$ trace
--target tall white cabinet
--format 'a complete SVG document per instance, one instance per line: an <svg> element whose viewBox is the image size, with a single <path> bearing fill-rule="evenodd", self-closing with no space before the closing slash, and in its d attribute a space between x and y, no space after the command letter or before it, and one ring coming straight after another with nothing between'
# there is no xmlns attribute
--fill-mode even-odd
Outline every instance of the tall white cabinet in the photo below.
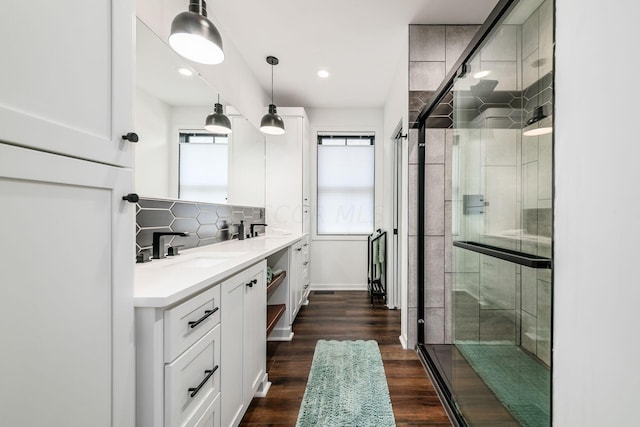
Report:
<svg viewBox="0 0 640 427"><path fill-rule="evenodd" d="M0 188L2 203L0 214L2 276L0 291L0 341L4 345L0 367L0 411L3 425L134 426L134 329L133 314L134 206L121 198L133 190L132 144L120 137L132 131L133 57L134 6L130 0L95 0L90 3L37 1L7 3L0 14L0 48L3 64L0 81Z"/></svg>
<svg viewBox="0 0 640 427"><path fill-rule="evenodd" d="M280 229L304 235L302 240L290 248L286 260L273 260L277 267L287 270L286 286L276 290L270 299L270 304L286 304L285 313L269 336L269 340L289 340L293 338L292 326L301 306L308 302L309 289L309 255L311 214L310 161L311 139L309 122L304 108L279 108L278 112L284 120L285 134L277 136L266 136L266 220L271 230Z"/></svg>
<svg viewBox="0 0 640 427"><path fill-rule="evenodd" d="M310 232L310 157L310 134L309 121L303 108L290 108L278 108L278 113L283 118L286 132L282 135L276 136L266 136L266 220L270 227L306 234Z"/></svg>

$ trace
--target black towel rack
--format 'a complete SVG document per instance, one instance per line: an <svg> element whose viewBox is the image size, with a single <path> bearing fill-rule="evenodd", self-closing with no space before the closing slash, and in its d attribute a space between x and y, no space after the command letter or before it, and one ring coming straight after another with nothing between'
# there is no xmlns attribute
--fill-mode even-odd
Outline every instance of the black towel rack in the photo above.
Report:
<svg viewBox="0 0 640 427"><path fill-rule="evenodd" d="M387 285L386 281L387 259L387 232L379 229L376 232L368 236L368 289L371 301L371 305L374 306L374 297L383 298L386 304ZM382 262L376 262L378 261L374 256L374 245L379 245L384 255Z"/></svg>

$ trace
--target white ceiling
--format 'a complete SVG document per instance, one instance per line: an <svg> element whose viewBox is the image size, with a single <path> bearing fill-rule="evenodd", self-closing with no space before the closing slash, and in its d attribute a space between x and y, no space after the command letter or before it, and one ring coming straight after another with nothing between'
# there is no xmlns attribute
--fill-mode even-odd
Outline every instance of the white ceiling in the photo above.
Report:
<svg viewBox="0 0 640 427"><path fill-rule="evenodd" d="M406 61L409 24L478 24L483 22L498 0L222 0L221 0L210 0L207 4L209 17L218 27L224 40L231 40L267 93L271 92L271 66L266 63L266 55L278 56L280 64L274 67L274 99L277 106L301 106L309 108L363 108L383 106L395 74L402 60ZM321 67L332 73L329 79L321 80L316 73Z"/></svg>

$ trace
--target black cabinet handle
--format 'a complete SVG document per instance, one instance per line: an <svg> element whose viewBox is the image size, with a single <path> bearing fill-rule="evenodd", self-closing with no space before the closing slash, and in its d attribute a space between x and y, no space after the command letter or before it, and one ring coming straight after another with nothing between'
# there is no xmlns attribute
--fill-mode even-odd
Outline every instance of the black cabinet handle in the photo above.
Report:
<svg viewBox="0 0 640 427"><path fill-rule="evenodd" d="M257 282L257 279L254 279L249 282L245 285L252 288L254 284L258 283Z"/></svg>
<svg viewBox="0 0 640 427"><path fill-rule="evenodd" d="M194 388L189 388L188 391L190 393L190 397L193 398L200 390L213 374L218 370L219 366L220 365L216 365L212 370L206 370L205 373L206 376L198 386Z"/></svg>
<svg viewBox="0 0 640 427"><path fill-rule="evenodd" d="M305 265L305 266L309 264L309 262L304 262L303 265Z"/></svg>
<svg viewBox="0 0 640 427"><path fill-rule="evenodd" d="M212 310L205 310L204 314L205 315L196 321L192 321L188 322L190 328L194 328L196 327L205 320L213 314L219 310L219 307L216 307Z"/></svg>
<svg viewBox="0 0 640 427"><path fill-rule="evenodd" d="M135 193L130 193L122 197L122 199L131 203L137 203L139 200L139 196Z"/></svg>
<svg viewBox="0 0 640 427"><path fill-rule="evenodd" d="M303 249L301 248L296 248L296 251L300 251Z"/></svg>
<svg viewBox="0 0 640 427"><path fill-rule="evenodd" d="M129 141L133 143L137 143L139 140L139 138L137 134L133 132L130 132L122 136L122 139L125 140Z"/></svg>

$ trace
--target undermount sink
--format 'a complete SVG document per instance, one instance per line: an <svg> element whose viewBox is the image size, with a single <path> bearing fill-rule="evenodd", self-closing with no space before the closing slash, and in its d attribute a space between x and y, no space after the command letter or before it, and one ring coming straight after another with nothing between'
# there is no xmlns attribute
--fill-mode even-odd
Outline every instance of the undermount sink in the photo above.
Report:
<svg viewBox="0 0 640 427"><path fill-rule="evenodd" d="M217 252L201 252L197 255L198 257L207 258L221 258L226 259L244 255L248 252L240 251L228 251L224 252L220 251L221 252L215 251Z"/></svg>
<svg viewBox="0 0 640 427"><path fill-rule="evenodd" d="M197 257L195 258L190 258L182 260L179 260L168 265L165 267L171 267L175 266L191 268L208 268L224 262L228 260L228 257L221 258L201 257Z"/></svg>
<svg viewBox="0 0 640 427"><path fill-rule="evenodd" d="M247 252L208 252L199 254L196 256L183 259L179 259L166 266L176 266L190 268L209 268L227 261L232 258L245 254Z"/></svg>

